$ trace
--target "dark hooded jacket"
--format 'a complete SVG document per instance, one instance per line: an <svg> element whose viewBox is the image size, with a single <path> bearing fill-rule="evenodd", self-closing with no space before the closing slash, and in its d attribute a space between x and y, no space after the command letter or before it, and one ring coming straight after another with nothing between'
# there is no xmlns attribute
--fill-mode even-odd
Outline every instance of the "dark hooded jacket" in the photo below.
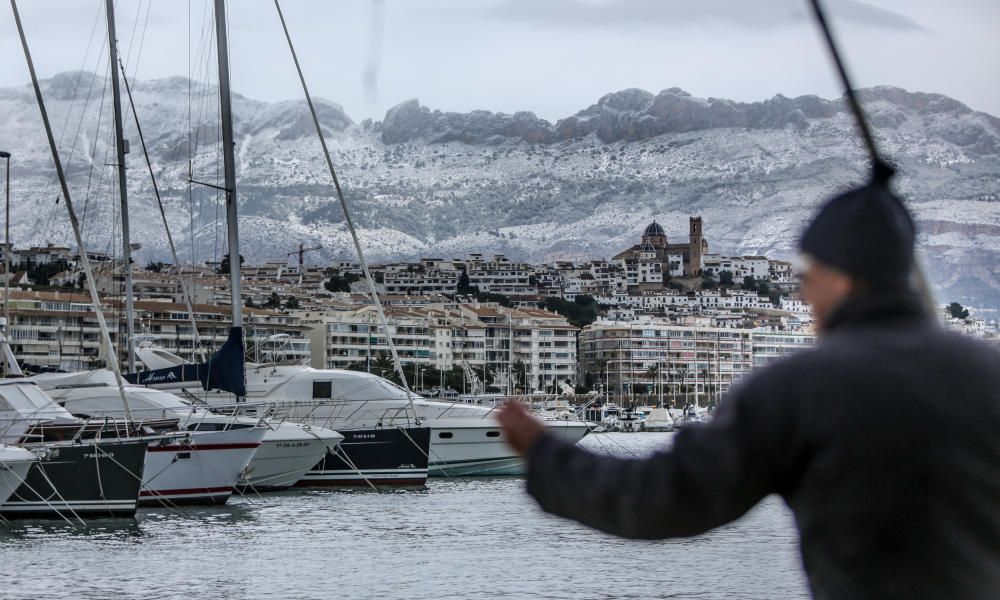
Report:
<svg viewBox="0 0 1000 600"><path fill-rule="evenodd" d="M672 448L645 459L603 458L545 435L529 454L528 491L545 510L613 534L634 538L658 539L696 535L737 519L766 496L778 493L792 509L799 529L803 564L815 598L1000 598L1000 352L980 342L945 331L907 294L862 297L848 302L831 317L826 333L815 348L797 353L751 375L728 395L710 424L686 428L676 435Z"/></svg>

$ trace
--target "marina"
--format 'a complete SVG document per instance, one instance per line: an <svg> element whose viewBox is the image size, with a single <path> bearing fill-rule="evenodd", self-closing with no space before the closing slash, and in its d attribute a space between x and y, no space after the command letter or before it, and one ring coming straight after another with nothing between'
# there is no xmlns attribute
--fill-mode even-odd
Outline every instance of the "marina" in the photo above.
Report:
<svg viewBox="0 0 1000 600"><path fill-rule="evenodd" d="M281 598L327 599L332 595L356 598L640 598L759 599L808 597L797 548L796 533L790 512L779 499L771 498L732 526L692 539L640 543L617 539L545 515L526 499L521 477L432 478L424 488L383 492L311 490L234 497L222 508L185 507L183 512L141 508L135 520L96 520L83 529L58 521L19 521L0 528L0 580L19 597L60 597L71 586L74 598L106 598L111 589L120 598ZM672 433L592 434L580 443L598 452L641 455L670 442ZM52 573L72 573L72 583Z"/></svg>
<svg viewBox="0 0 1000 600"><path fill-rule="evenodd" d="M552 123L529 112L451 112L406 100L381 113L378 86L382 44L394 45L401 32L385 26L385 3L404 15L415 4L370 2L369 55L362 76L368 118L355 123L340 105L309 92L341 85L350 35L334 40L316 26L331 7L274 6L266 21L251 3L202 0L187 5L185 55L179 6L150 19L153 2L98 0L88 43L50 43L61 18L30 5L27 29L16 0L9 3L30 85L0 90L9 114L2 141L6 181L0 332L0 598L559 598L832 598L965 587L965 598L996 587L995 512L988 511L996 453L952 427L925 447L919 434L940 423L937 386L970 392L950 407L957 423L986 440L1000 374L986 358L1000 337L976 287L941 287L971 306L938 303L919 252L935 212L897 196L889 181L925 182L942 165L971 181L994 181L977 171L1000 154L1000 121L940 94L852 86L819 0L810 2L844 87L842 98L778 95L761 102L696 97L675 86L655 94L633 87L606 94L587 109ZM847 185L859 166L846 139L857 130L872 162L869 183L828 200L807 220L818 194ZM570 2L563 9L602 24L626 4ZM293 100L256 100L242 94L242 84L267 79ZM39 78L35 64L46 70L82 51L82 69ZM182 64L188 75L150 79L165 63ZM505 13L526 2L501 2L489 20L518 22ZM995 190L970 185L961 197L995 199ZM15 159L16 215L11 214L11 157ZM743 218L769 203L767 222ZM399 47L386 60L399 69Z"/></svg>

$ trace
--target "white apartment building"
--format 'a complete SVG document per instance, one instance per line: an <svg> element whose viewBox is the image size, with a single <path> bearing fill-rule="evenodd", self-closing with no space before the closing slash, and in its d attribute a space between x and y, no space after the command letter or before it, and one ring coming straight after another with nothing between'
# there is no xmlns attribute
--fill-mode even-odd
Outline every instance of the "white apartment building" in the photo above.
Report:
<svg viewBox="0 0 1000 600"><path fill-rule="evenodd" d="M514 263L502 255L495 255L490 262L473 259L466 263L467 272L471 286L476 286L482 292L496 293L508 296L515 296L536 295L538 292L533 265L522 263Z"/></svg>
<svg viewBox="0 0 1000 600"><path fill-rule="evenodd" d="M401 361L446 370L467 365L487 381L505 381L512 364L524 364L524 372L518 374L518 389L544 390L555 381L575 380L576 365L575 328L560 315L539 309L507 308L491 303L441 303L418 307L388 309L386 315ZM342 311L300 311L296 314L303 326L308 327L314 365L329 368L342 368L364 361L381 353L389 354L388 342L372 306Z"/></svg>
<svg viewBox="0 0 1000 600"><path fill-rule="evenodd" d="M696 401L702 406L726 391L752 368L752 343L749 330L695 325L675 325L658 318L639 317L633 321L598 321L584 328L579 335L579 376L593 387L604 390L613 397L634 400L636 396L668 400L679 406Z"/></svg>
<svg viewBox="0 0 1000 600"><path fill-rule="evenodd" d="M25 364L71 370L96 368L102 364L100 334L95 313L86 292L49 292L10 290L11 322L7 328L12 350L18 360ZM202 353L209 354L223 344L228 336L231 324L229 307L195 304L193 308L201 346L197 353L189 317L183 304L171 302L137 301L135 305L135 333L149 337L157 346L188 360L200 360ZM304 359L309 357L308 341L295 317L277 312L245 308L245 338L252 357L268 358L277 350L286 358ZM122 342L125 338L126 326L121 300L103 301L103 309L120 362L127 365L126 350Z"/></svg>
<svg viewBox="0 0 1000 600"><path fill-rule="evenodd" d="M435 267L427 267L422 265L411 269L399 270L388 270L384 273L383 286L384 294L410 295L455 294L458 286L460 271L454 270L441 270Z"/></svg>
<svg viewBox="0 0 1000 600"><path fill-rule="evenodd" d="M752 331L753 351L753 367L760 367L789 354L815 345L816 339L814 333L801 331L784 331L767 328L759 328Z"/></svg>
<svg viewBox="0 0 1000 600"><path fill-rule="evenodd" d="M583 329L579 335L579 377L593 388L605 390L613 397L643 402L667 400L679 406L696 401L702 405L711 400L716 400L754 367L812 344L815 338L808 333L742 329L735 327L736 321L709 317L689 317L675 324L661 318L641 316L629 321L599 320Z"/></svg>
<svg viewBox="0 0 1000 600"><path fill-rule="evenodd" d="M307 330L306 336L310 342L312 365L318 368L343 369L362 362L368 366L381 354L391 355L386 333L373 306L362 306L351 310L333 311L297 311L295 315ZM401 362L436 366L432 352L435 347L435 334L426 315L410 309L394 307L385 311L391 335Z"/></svg>
<svg viewBox="0 0 1000 600"><path fill-rule="evenodd" d="M751 277L755 279L770 279L770 261L764 256L729 256L712 254L705 256L703 270L717 278L722 271L732 272L734 282L740 282L746 277Z"/></svg>

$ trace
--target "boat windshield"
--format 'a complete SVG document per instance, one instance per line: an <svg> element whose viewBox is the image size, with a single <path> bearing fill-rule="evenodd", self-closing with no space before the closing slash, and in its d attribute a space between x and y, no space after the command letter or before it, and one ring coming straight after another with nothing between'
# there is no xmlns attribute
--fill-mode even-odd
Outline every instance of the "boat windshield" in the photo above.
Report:
<svg viewBox="0 0 1000 600"><path fill-rule="evenodd" d="M72 415L53 401L50 397L34 385L28 384L17 384L0 386L0 411L15 412L22 416L42 417L50 419L55 418L62 418L73 419Z"/></svg>

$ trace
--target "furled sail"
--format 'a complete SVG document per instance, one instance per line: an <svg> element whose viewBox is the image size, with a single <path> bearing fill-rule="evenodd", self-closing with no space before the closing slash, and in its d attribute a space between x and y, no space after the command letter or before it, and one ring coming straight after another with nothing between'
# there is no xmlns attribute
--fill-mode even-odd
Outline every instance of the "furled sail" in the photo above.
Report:
<svg viewBox="0 0 1000 600"><path fill-rule="evenodd" d="M166 368L142 371L125 376L128 382L143 385L179 383L199 381L205 390L218 390L230 392L240 397L246 396L246 385L244 369L244 351L243 330L239 327L232 327L227 340L205 363L189 363Z"/></svg>

